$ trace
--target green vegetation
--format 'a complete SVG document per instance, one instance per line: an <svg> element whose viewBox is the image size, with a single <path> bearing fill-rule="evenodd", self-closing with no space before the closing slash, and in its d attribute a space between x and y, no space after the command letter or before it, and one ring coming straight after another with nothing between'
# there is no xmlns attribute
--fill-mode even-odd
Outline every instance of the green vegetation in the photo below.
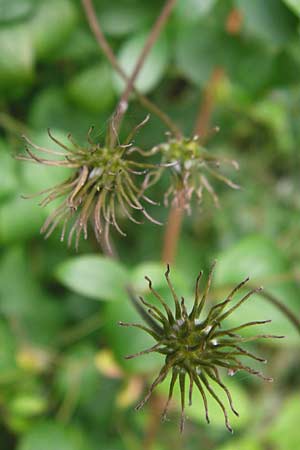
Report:
<svg viewBox="0 0 300 450"><path fill-rule="evenodd" d="M296 450L300 443L299 420L300 350L299 320L300 320L299 167L300 167L300 2L298 0L178 0L129 91L129 107L121 121L114 112L162 6L162 0L93 0L97 20L121 67L117 74L91 31L83 4L87 0L0 0L0 450ZM129 296L139 296L158 307L150 293L145 274L173 311L174 303L164 277L166 262L171 262L171 280L180 299L183 295L189 312L194 302L195 279L202 268L205 278L214 259L218 260L207 301L209 308L224 299L237 284L249 276L249 290L263 285L265 296L258 292L226 319L227 328L234 328L246 322L272 320L272 324L261 324L258 332L243 330L243 338L257 334L285 335L285 339L258 340L244 344L248 351L267 359L263 374L274 379L272 384L240 371L229 377L225 370L222 379L230 391L240 418L226 408L234 434L231 435L224 426L223 410L211 397L207 400L211 423L208 426L200 393L194 389L193 405L185 408L185 430L181 435L177 424L180 416L181 395L177 384L165 423L159 419L167 401L170 377L156 388L144 409L134 411L164 364L164 357L154 352L126 361L125 357L155 345L153 339L141 330L120 328L118 322L143 322L140 313ZM87 197L76 197L74 190L62 192L70 196L65 206L77 214L87 207L74 229L75 236L79 228L78 250L60 241L62 227L60 223L46 241L39 231L48 216L60 205L61 197L46 202L44 207L38 205L58 185L68 179L85 181L82 189ZM91 219L86 240L81 236L90 217L89 200L94 205L108 183L109 189L102 206L103 222L110 222L109 241ZM118 195L125 199L135 177L140 187L146 178L146 209L139 208L140 192L130 196L126 216ZM107 169L108 177L101 186L102 172L95 172L94 161L108 167L115 149L119 149L116 172ZM62 146L52 141L46 129L64 146L71 145L71 155L59 155ZM118 176L125 166L125 197ZM217 384L215 390L225 404L226 394ZM25 153L24 134L34 145ZM35 146L51 149L52 154L39 153ZM254 371L262 370L257 360L250 361ZM79 144L76 155L68 136ZM45 189L52 189L43 197L34 195ZM131 167L124 149L137 164ZM150 112L150 120L137 130ZM82 166L89 165L89 172L83 173ZM236 295L237 301L248 291Z"/></svg>

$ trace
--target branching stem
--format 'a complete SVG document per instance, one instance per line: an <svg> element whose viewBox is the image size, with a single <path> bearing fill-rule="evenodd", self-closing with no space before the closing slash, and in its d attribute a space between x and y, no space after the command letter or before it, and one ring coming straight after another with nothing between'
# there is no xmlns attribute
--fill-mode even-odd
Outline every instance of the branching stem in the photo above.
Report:
<svg viewBox="0 0 300 450"><path fill-rule="evenodd" d="M112 49L107 40L97 19L93 5L92 0L82 0L82 4L91 30L99 46L114 69L121 77L125 82L129 82L129 78L120 65ZM136 95L140 103L150 112L157 116L169 129L175 136L180 137L181 133L176 125L169 116L165 113L155 104L145 96L138 91L133 84L132 89Z"/></svg>

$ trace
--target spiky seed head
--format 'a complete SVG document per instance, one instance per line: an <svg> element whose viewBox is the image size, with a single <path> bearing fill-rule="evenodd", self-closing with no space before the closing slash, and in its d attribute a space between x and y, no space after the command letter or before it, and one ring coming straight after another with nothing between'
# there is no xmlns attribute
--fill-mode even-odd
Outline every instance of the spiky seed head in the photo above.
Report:
<svg viewBox="0 0 300 450"><path fill-rule="evenodd" d="M243 337L236 333L245 328L268 323L270 320L248 322L233 328L223 328L223 321L245 302L255 293L259 292L261 288L252 289L233 304L234 295L248 282L248 277L237 285L224 300L211 306L207 313L205 308L210 287L215 264L213 264L202 293L199 288L202 272L198 276L196 281L193 308L188 313L183 296L179 299L169 277L170 269L168 265L165 276L173 298L175 309L171 310L165 301L154 288L150 279L146 277L151 292L158 300L164 312L160 309L141 298L141 302L146 306L157 323L155 330L139 324L120 323L120 325L137 327L148 333L155 339L156 343L153 347L126 357L129 359L149 353L156 352L165 356L165 362L158 375L152 384L144 399L137 405L136 409L142 408L149 398L157 385L164 381L168 374L171 373L171 378L168 399L162 417L165 418L172 397L175 383L179 380L181 396L181 414L180 429L183 430L185 418L185 382L187 377L189 384L189 404L191 404L194 386L199 390L202 398L207 422L209 422L207 395L213 397L223 412L227 429L232 432L228 416L227 409L214 390L211 381L219 385L227 397L230 408L234 414L238 416L238 412L234 407L230 392L222 380L220 370L227 370L228 375L232 375L239 371L243 371L267 381L273 381L260 372L244 364L240 358L244 357L265 363L265 360L251 353L242 347L241 344L258 339L280 338L284 337L265 334L261 334L250 337Z"/></svg>
<svg viewBox="0 0 300 450"><path fill-rule="evenodd" d="M168 190L166 191L164 201L167 206L171 197L174 206L179 206L185 208L189 213L191 201L194 195L199 202L201 202L204 190L208 192L214 202L215 206L219 207L219 202L218 197L210 181L210 177L216 179L224 183L234 189L239 189L239 186L221 173L219 169L222 163L229 164L237 171L239 165L236 161L216 156L207 151L203 146L198 135L191 138L176 138L170 137L166 143L161 144L158 148L162 153L164 162L177 162L172 169L172 181Z"/></svg>
<svg viewBox="0 0 300 450"><path fill-rule="evenodd" d="M63 242L66 232L68 232L68 244L71 245L74 238L77 249L81 234L86 240L88 232L88 222L91 221L97 240L110 248L109 236L111 227L115 228L121 235L125 236L124 231L120 228L117 217L120 212L131 221L135 223L143 223L134 217L132 211L138 211L142 217L156 224L161 224L148 213L144 204L158 204L146 196L147 182L146 175L149 171L157 169L157 165L150 164L144 160L150 154L133 145L132 140L134 134L145 121L144 121L130 133L124 145L119 144L111 146L106 142L105 146L94 142L91 137L92 127L88 133L86 146L79 146L69 133L68 138L69 142L68 146L61 142L48 130L49 137L62 148L59 152L35 145L28 137L23 136L26 143L26 155L20 155L16 158L38 164L67 167L73 169L72 175L62 183L36 195L44 194L45 196L39 205L44 206L59 198L63 199L46 220L40 231L48 238L58 226L62 225L61 239ZM134 158L137 154L142 154L144 159L141 163ZM42 154L49 154L53 157L49 159L40 156Z"/></svg>

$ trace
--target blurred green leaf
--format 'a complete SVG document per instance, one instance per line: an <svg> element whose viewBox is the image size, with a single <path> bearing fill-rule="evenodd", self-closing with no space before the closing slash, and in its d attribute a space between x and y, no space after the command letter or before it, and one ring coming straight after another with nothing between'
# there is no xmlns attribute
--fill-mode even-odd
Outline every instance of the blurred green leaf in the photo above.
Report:
<svg viewBox="0 0 300 450"><path fill-rule="evenodd" d="M101 8L98 7L97 12L98 19L103 26L104 32L113 36L120 37L139 30L146 24L149 17L149 5L147 6L138 0L114 3L116 2L101 2Z"/></svg>
<svg viewBox="0 0 300 450"><path fill-rule="evenodd" d="M35 394L31 394L20 394L16 396L12 400L9 405L9 410L10 414L17 415L25 417L29 417L39 415L45 411L47 407L47 401L45 396Z"/></svg>
<svg viewBox="0 0 300 450"><path fill-rule="evenodd" d="M298 0L281 0L298 16L300 16L300 1Z"/></svg>
<svg viewBox="0 0 300 450"><path fill-rule="evenodd" d="M0 0L0 23L7 23L13 21L22 20L26 18L32 13L37 2L37 0Z"/></svg>
<svg viewBox="0 0 300 450"><path fill-rule="evenodd" d="M182 74L195 83L202 85L206 84L214 69L220 64L221 54L223 50L220 46L220 33L205 25L201 26L201 35L199 32L199 24L192 26L183 27L179 30L176 45L176 62Z"/></svg>
<svg viewBox="0 0 300 450"><path fill-rule="evenodd" d="M97 300L114 301L119 299L123 299L127 297L125 287L128 282L128 273L125 267L120 263L105 257L93 255L85 255L69 259L59 264L55 272L57 278L63 285L76 292Z"/></svg>
<svg viewBox="0 0 300 450"><path fill-rule="evenodd" d="M291 395L288 399L284 400L283 405L277 410L277 414L274 419L267 434L267 437L271 444L278 450L293 450L298 447L300 440L300 431L298 418L299 416L299 404L300 398L299 393L295 395Z"/></svg>
<svg viewBox="0 0 300 450"><path fill-rule="evenodd" d="M178 20L184 22L194 22L205 16L210 12L217 2L217 0L178 0L175 9L175 13Z"/></svg>
<svg viewBox="0 0 300 450"><path fill-rule="evenodd" d="M3 244L9 244L26 240L34 236L39 235L39 230L45 218L45 212L37 203L36 199L25 200L18 195L10 199L1 205L0 212L0 242Z"/></svg>
<svg viewBox="0 0 300 450"><path fill-rule="evenodd" d="M236 5L240 10L244 18L246 31L254 37L261 40L268 45L274 48L283 47L291 38L296 37L296 33L298 22L291 12L287 9L281 0L264 0L263 2L260 0L235 0Z"/></svg>
<svg viewBox="0 0 300 450"><path fill-rule="evenodd" d="M79 106L92 112L99 112L107 110L112 107L115 99L115 95L112 80L112 71L106 63L102 63L89 67L74 77L69 83L68 87L67 87L70 98Z"/></svg>
<svg viewBox="0 0 300 450"><path fill-rule="evenodd" d="M45 130L50 127L53 130L59 130L65 133L65 137L70 131L75 138L80 140L81 143L86 143L87 133L92 124L100 124L100 131L103 131L107 118L106 114L102 117L98 114L89 114L67 100L65 90L54 86L51 86L38 93L31 103L29 115L29 122L32 127L38 129Z"/></svg>
<svg viewBox="0 0 300 450"><path fill-rule="evenodd" d="M183 27L179 29L176 46L176 61L179 69L188 79L201 86L205 86L216 69L223 69L226 76L233 82L251 92L263 88L267 83L272 74L274 56L272 52L258 43L254 43L243 39L237 39L226 34L223 30L208 22L203 21L201 24L201 34L199 34L199 23L192 25ZM252 77L252 72L255 67L256 77Z"/></svg>
<svg viewBox="0 0 300 450"><path fill-rule="evenodd" d="M52 0L51 2L47 1L42 1L39 3L34 16L30 22L30 27L34 48L38 57L44 59L53 58L55 52L65 41L68 38L75 27L77 22L77 11L74 4L71 0Z"/></svg>
<svg viewBox="0 0 300 450"><path fill-rule="evenodd" d="M52 344L58 333L64 320L64 309L50 294L44 291L34 276L28 263L28 258L22 248L18 247L11 247L4 255L0 261L0 309L7 319L15 321L25 335L21 334L22 338L39 345L47 345Z"/></svg>
<svg viewBox="0 0 300 450"><path fill-rule="evenodd" d="M60 423L57 423L53 421L36 423L28 432L24 434L16 450L87 450L88 446L87 440L81 431L74 427L66 426Z"/></svg>
<svg viewBox="0 0 300 450"><path fill-rule="evenodd" d="M0 92L3 94L15 97L21 88L30 84L33 78L34 52L29 28L25 24L13 25L15 26L0 27L0 52L1 56L0 61Z"/></svg>
<svg viewBox="0 0 300 450"><path fill-rule="evenodd" d="M169 59L169 50L166 38L163 35L156 43L150 52L137 78L135 85L141 92L146 93L152 90L160 81L167 66ZM118 59L121 66L127 75L131 75L144 44L147 37L147 33L143 33L134 36L123 44L118 54ZM122 91L125 85L118 75L115 75L114 79L116 88L118 93Z"/></svg>
<svg viewBox="0 0 300 450"><path fill-rule="evenodd" d="M215 286L227 286L224 290L224 294L228 293L231 288L250 275L250 282L252 287L263 285L266 290L275 296L290 308L297 314L299 307L299 297L294 283L283 279L289 270L289 265L280 251L271 241L264 237L258 235L248 237L242 240L236 245L219 255L219 261L216 268L215 279ZM245 322L245 317L250 321L271 319L272 323L265 326L264 331L268 334L274 334L285 335L286 339L278 341L276 340L268 340L268 344L279 345L295 343L299 343L299 335L285 315L265 299L258 295L254 295L248 302L244 303L242 307L237 309L230 317L230 324L234 326Z"/></svg>

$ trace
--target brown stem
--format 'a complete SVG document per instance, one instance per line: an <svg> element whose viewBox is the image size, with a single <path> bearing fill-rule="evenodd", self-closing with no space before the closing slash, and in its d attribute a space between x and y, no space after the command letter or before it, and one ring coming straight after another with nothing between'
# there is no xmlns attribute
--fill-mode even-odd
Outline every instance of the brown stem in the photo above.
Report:
<svg viewBox="0 0 300 450"><path fill-rule="evenodd" d="M264 298L271 303L285 315L295 327L300 334L300 319L298 319L296 315L283 303L272 294L267 291L263 290L258 292L259 295Z"/></svg>
<svg viewBox="0 0 300 450"><path fill-rule="evenodd" d="M164 263L172 265L175 259L177 250L178 243L181 231L182 224L184 216L184 208L183 204L179 200L178 205L172 204L169 214L165 231L162 254L162 260Z"/></svg>
<svg viewBox="0 0 300 450"><path fill-rule="evenodd" d="M101 27L97 20L97 19L93 5L92 0L82 0L82 4L90 27L98 44L116 72L121 76L125 82L129 82L129 78L125 72L120 65L111 47L105 37ZM167 114L163 112L160 108L145 96L142 94L133 86L133 90L137 97L140 103L148 110L154 114L173 132L175 136L181 136L181 132L176 125Z"/></svg>
<svg viewBox="0 0 300 450"><path fill-rule="evenodd" d="M184 207L180 206L183 202L179 202L179 206L173 204L170 210L166 228L163 246L162 257L163 262L172 264L175 258L178 243L180 236L182 223L184 216ZM204 137L208 135L210 119L214 108L214 92L216 87L224 73L222 69L219 68L214 70L211 78L204 92L204 99L200 106L196 121L194 134Z"/></svg>
<svg viewBox="0 0 300 450"><path fill-rule="evenodd" d="M228 16L226 21L225 28L228 33L232 35L236 35L240 33L243 23L243 16L241 11L237 8L233 8L230 12Z"/></svg>
<svg viewBox="0 0 300 450"><path fill-rule="evenodd" d="M128 106L129 97L133 89L136 80L150 51L158 38L163 28L166 23L173 8L175 6L176 0L166 0L166 1L156 21L153 26L147 39L133 71L122 94L115 111L114 133L112 137L112 145L116 139L116 135L119 129L123 118Z"/></svg>
<svg viewBox="0 0 300 450"><path fill-rule="evenodd" d="M209 81L204 91L204 97L199 109L194 130L194 134L200 136L204 137L208 134L209 128L210 119L213 111L215 99L215 91L217 86L223 77L224 76L224 72L222 68L216 68L213 72Z"/></svg>
<svg viewBox="0 0 300 450"><path fill-rule="evenodd" d="M150 417L147 426L146 434L144 439L143 446L143 450L150 450L154 447L157 434L160 426L161 420L161 411L164 404L161 398L154 394L150 397L149 403Z"/></svg>

